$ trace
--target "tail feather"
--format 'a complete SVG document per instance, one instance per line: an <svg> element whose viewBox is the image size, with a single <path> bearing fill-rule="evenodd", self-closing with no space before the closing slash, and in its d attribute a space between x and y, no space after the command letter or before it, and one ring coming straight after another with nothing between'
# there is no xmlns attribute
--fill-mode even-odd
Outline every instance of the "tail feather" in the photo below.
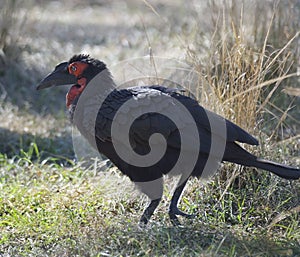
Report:
<svg viewBox="0 0 300 257"><path fill-rule="evenodd" d="M281 164L274 162L261 159L257 158L253 163L251 166L252 166L265 170L269 171L275 174L280 177L287 179L296 180L300 178L300 169L295 168L287 165Z"/></svg>
<svg viewBox="0 0 300 257"><path fill-rule="evenodd" d="M296 180L300 178L300 169L296 168L286 165L258 158L252 154L247 151L237 144L233 142L228 142L226 146L225 152L223 157L223 161L227 161L246 166L254 167L269 171L273 173L282 178Z"/></svg>

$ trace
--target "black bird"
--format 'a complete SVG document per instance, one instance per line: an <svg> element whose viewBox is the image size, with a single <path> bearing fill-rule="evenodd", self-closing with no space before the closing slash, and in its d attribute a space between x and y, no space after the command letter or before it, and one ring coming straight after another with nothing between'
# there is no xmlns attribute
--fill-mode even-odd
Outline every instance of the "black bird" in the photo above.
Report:
<svg viewBox="0 0 300 257"><path fill-rule="evenodd" d="M300 178L300 169L258 158L241 147L237 142L253 145L258 145L258 141L244 130L231 122L201 107L196 100L182 94L177 90L155 85L122 89L117 89L108 69L104 63L87 55L80 54L72 57L68 62L64 62L56 66L55 70L43 79L38 85L37 90L53 86L73 84L66 96L66 104L73 122L90 144L114 163L122 173L128 176L152 200L142 215L140 222L147 223L161 200L163 184L163 174L182 175L172 197L169 212L170 219L174 224L178 224L177 215L188 217L192 216L178 210L177 205L180 197L189 177L207 176L204 171L211 173L216 169L219 162L226 161L246 166L254 167L269 171L282 178L295 180ZM135 154L155 159L155 153L159 152L163 148L161 159L157 159L157 162L143 163L143 161L138 164L134 162ZM185 155L188 155L188 160L177 167L177 163L181 156L183 143L185 146ZM193 125L187 119L190 114L194 122L196 133L189 132ZM152 136L157 133L164 137L164 141L156 137L156 143L159 147L155 148L155 140ZM113 129L117 129L117 138L114 142ZM183 120L180 128L174 119ZM180 133L186 131L189 135L185 137ZM125 155L133 149L133 155L119 156ZM195 162L192 164L192 155L196 156ZM189 114L180 111L182 106ZM128 142L123 137L128 132ZM128 129L125 122L132 123ZM213 148L221 151L216 154ZM154 157L148 157L152 151ZM199 148L196 146L200 142ZM129 161L131 156L133 161ZM185 171L186 166L189 171ZM172 118L168 117L168 113Z"/></svg>

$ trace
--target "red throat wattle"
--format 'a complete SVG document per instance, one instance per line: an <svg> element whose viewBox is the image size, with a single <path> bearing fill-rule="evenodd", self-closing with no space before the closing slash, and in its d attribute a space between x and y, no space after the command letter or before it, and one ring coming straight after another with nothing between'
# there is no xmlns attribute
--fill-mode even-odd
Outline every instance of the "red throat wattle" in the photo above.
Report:
<svg viewBox="0 0 300 257"><path fill-rule="evenodd" d="M66 96L66 104L67 108L69 108L73 102L83 91L86 86L86 79L84 78L80 78L82 79L78 79L77 84L72 86L69 90Z"/></svg>

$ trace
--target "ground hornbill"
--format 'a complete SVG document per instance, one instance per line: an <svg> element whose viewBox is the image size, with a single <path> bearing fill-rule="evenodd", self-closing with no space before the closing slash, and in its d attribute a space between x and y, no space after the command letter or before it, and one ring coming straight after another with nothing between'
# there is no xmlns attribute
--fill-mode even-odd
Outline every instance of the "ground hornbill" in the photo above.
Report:
<svg viewBox="0 0 300 257"><path fill-rule="evenodd" d="M109 71L104 63L87 55L80 54L72 57L68 62L64 62L56 66L55 70L42 80L36 89L40 89L61 85L72 85L66 96L66 104L74 124L76 125L83 136L101 153L107 157L145 193L152 200L142 215L140 222L147 223L161 200L163 184L162 178L164 174L169 174L181 157L181 147L185 138L174 120L168 117L168 113L175 118L182 119L189 115L193 118L197 130L196 134L188 133L196 138L192 138L185 150L189 157L193 155L193 151L197 148L196 159L190 172L185 172L185 168L191 163L183 163L177 172L181 177L172 197L169 212L170 219L175 224L179 224L177 216L191 217L177 208L178 202L189 176L201 177L208 161L217 164L222 161L226 161L267 170L283 178L297 180L300 176L300 169L277 163L260 159L239 146L237 142L253 145L258 145L258 141L245 131L236 125L218 115L208 111L199 105L197 101L176 90L157 85L145 86L137 86L119 90L115 85ZM140 156L147 156L152 151L151 138L154 134L161 134L165 139L165 147L161 158L156 163L144 164L137 164L121 156L116 147L124 148L127 152L128 145L122 139L115 144L112 134L114 119L117 119L118 131L119 136L128 133L131 150ZM211 138L215 138L222 149L222 143L224 147L220 158L211 151L213 143ZM126 124L126 119L130 119L134 112L136 118L132 123L128 131L122 128L123 120ZM179 112L174 115L172 108L181 105L191 114L186 114ZM211 119L217 120L217 126L223 129L212 130ZM184 121L181 126L189 130L191 123ZM194 147L193 139L196 145L198 136L200 141L200 148ZM132 102L127 109L122 107L128 102ZM116 117L119 110L123 115Z"/></svg>

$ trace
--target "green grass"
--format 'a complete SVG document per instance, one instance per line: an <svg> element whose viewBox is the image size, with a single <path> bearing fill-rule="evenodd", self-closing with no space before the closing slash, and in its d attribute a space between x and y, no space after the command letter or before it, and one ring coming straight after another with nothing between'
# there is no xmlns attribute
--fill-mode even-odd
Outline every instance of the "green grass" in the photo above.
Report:
<svg viewBox="0 0 300 257"><path fill-rule="evenodd" d="M299 69L299 4L297 0L278 2L272 23L271 19L274 5L272 1L231 2L227 1L198 1L196 6L185 4L181 1L112 1L90 1L84 4L74 1L67 1L63 4L37 1L22 2L5 0L1 3L0 18L0 257L15 256L211 256L300 256L300 226L299 222L300 186L298 181L289 182L265 172L233 165L224 165L211 181L203 183L194 178L189 183L180 204L182 210L196 215L194 220L181 219L182 227L171 226L167 213L173 187L168 180L163 199L148 226L142 229L137 224L148 200L135 190L129 179L123 176L114 168L108 168L104 173L93 164L89 169L74 163L70 123L66 120L64 99L66 91L63 87L37 93L35 89L36 83L59 62L67 60L75 53L86 52L105 61L109 66L119 61L148 54L150 45L154 55L181 58L190 62L192 66L201 72L200 84L208 87L208 92L218 89L213 95L223 97L216 99L208 94L207 100L211 107L254 133L262 144L252 151L267 159L300 166L299 151L299 99L282 93L283 88L297 87L300 78L296 76L248 92L238 103L236 96L245 93L250 88L295 72ZM217 106L217 100L227 106ZM295 39L288 43L296 35Z"/></svg>
<svg viewBox="0 0 300 257"><path fill-rule="evenodd" d="M181 219L182 227L175 227L170 224L167 214L170 192L167 186L164 198L153 219L146 228L140 228L137 223L147 201L145 197L134 194L133 188L129 181L113 169L104 173L91 169L84 169L78 165L65 167L53 160L32 161L33 151L40 152L34 144L31 149L20 156L12 158L1 155L0 200L0 255L5 253L11 256L296 256L300 254L300 237L299 210L287 214L278 221L278 216L293 208L299 204L300 191L299 184L288 182L266 173L255 174L249 170L246 186L239 184L238 176L228 185L218 177L204 185L195 179L190 182L181 202L181 208L185 211L196 214L196 218L192 220Z"/></svg>

